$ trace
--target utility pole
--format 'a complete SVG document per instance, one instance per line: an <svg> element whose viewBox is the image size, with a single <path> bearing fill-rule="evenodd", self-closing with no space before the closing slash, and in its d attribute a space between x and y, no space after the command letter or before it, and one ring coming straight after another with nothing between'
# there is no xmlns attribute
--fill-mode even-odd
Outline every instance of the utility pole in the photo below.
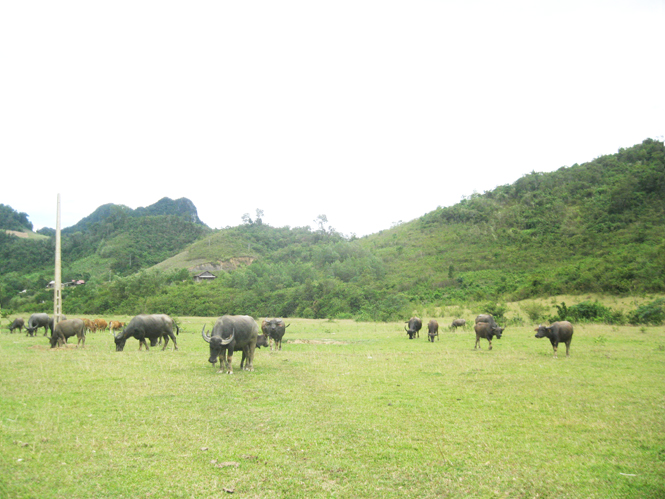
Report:
<svg viewBox="0 0 665 499"><path fill-rule="evenodd" d="M60 193L57 196L57 215L56 226L55 249L55 273L54 308L54 315L53 319L54 323L54 328L61 321L62 315L62 289L61 266L61 227L60 223L61 219L60 206Z"/></svg>

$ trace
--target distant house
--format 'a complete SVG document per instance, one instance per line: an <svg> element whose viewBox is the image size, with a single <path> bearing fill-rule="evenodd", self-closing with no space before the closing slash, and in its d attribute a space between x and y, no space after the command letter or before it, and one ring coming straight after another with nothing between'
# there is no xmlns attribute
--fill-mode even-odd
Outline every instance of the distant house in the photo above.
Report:
<svg viewBox="0 0 665 499"><path fill-rule="evenodd" d="M74 280L67 282L63 282L61 283L61 287L67 287L78 286L86 283L85 282L84 280ZM55 281L50 281L47 285L46 289L51 289L55 288Z"/></svg>
<svg viewBox="0 0 665 499"><path fill-rule="evenodd" d="M197 282L211 281L217 278L217 276L208 271L205 271L200 274L194 276L194 281Z"/></svg>

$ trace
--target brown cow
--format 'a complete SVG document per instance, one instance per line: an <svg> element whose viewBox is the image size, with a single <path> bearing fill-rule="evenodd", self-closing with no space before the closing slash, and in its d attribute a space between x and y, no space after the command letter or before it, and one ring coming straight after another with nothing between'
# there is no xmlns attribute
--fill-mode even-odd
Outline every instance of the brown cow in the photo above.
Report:
<svg viewBox="0 0 665 499"><path fill-rule="evenodd" d="M94 321L97 330L104 331L107 329L108 325L107 321L103 319L95 319Z"/></svg>
<svg viewBox="0 0 665 499"><path fill-rule="evenodd" d="M126 324L124 323L119 321L115 321L111 320L113 321L109 321L109 330L112 331L116 329L118 329L124 326Z"/></svg>
<svg viewBox="0 0 665 499"><path fill-rule="evenodd" d="M92 320L85 318L80 319L83 321L86 329L87 330L85 331L96 332L96 327L95 323Z"/></svg>

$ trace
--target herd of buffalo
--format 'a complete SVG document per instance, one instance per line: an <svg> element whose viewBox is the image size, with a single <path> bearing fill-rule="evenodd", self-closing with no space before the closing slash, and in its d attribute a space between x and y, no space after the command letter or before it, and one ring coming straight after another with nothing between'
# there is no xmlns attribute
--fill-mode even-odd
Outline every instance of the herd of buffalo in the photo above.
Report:
<svg viewBox="0 0 665 499"><path fill-rule="evenodd" d="M557 357L557 352L559 343L565 343L566 347L566 355L569 356L570 349L573 333L573 327L571 323L567 321L554 322L551 326L540 325L535 329L536 333L535 337L540 338L547 337L550 341L552 345L554 353L554 357ZM492 338L500 339L505 328L499 326L492 315L488 314L480 314L475 318L474 330L476 334L476 338L474 349L480 349L480 340L484 339L488 340L489 346L489 350L492 350ZM412 317L406 324L405 329L410 340L419 337L419 332L422 328L422 320L417 317ZM428 341L434 342L435 338L438 340L439 323L433 319L428 322ZM466 328L466 320L462 319L455 319L450 326L451 331L459 327Z"/></svg>
<svg viewBox="0 0 665 499"><path fill-rule="evenodd" d="M108 322L102 319L91 320L85 319L69 319L64 318L54 326L53 318L44 313L31 314L27 326L22 318L16 318L9 327L11 333L18 329L20 334L25 326L28 335L34 336L39 328L44 328L44 336L51 332L50 342L51 348L64 345L70 337L76 336L78 340L77 346L84 347L86 331L104 331L108 328L113 335L117 351L123 351L127 339L134 338L139 341L139 349L149 349L147 341L154 347L163 341L163 351L172 340L174 349L178 350L176 336L179 332L179 326L166 314L137 315L127 324L117 321ZM232 358L235 351L242 351L241 369L252 371L255 348L268 347L272 350L281 350L283 336L288 325L280 318L262 320L260 336L258 323L251 316L234 316L226 315L218 318L209 335L207 334L205 324L201 332L203 340L209 344L210 352L209 362L214 366L219 359L220 372L232 373ZM549 326L540 325L536 330L536 338L547 337L551 343L556 358L559 343L566 344L566 355L569 356L573 332L573 325L567 321L558 321ZM476 338L474 349L480 348L480 339L487 339L491 351L493 337L500 339L505 328L499 326L491 314L481 314L476 317L474 327ZM410 339L418 338L423 325L420 318L412 317L406 324L405 329ZM434 342L438 337L439 326L437 321L433 319L428 322L428 340ZM459 327L466 328L465 319L455 319L449 329L454 330ZM123 328L118 334L114 331Z"/></svg>

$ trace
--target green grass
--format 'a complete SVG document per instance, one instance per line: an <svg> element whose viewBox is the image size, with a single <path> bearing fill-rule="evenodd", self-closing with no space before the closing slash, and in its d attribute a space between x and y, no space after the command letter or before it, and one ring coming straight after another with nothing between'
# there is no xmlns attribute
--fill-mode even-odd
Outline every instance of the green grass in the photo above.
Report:
<svg viewBox="0 0 665 499"><path fill-rule="evenodd" d="M291 319L282 352L256 351L255 372L240 372L240 354L234 356L235 375L218 374L207 362L207 345L199 336L204 321L210 326L215 319L180 318L179 351L138 351L138 341L129 340L124 352L116 353L109 333L88 334L85 348L48 349L47 338L0 334L0 497L81 498L125 497L212 498L227 496L226 489L243 498L393 497L658 498L665 496L665 336L664 328L577 326L569 359L559 350L560 359L553 359L549 341L535 339L532 327L508 328L492 350L473 351L473 332L440 333L440 341L407 340L402 323L383 324Z"/></svg>

